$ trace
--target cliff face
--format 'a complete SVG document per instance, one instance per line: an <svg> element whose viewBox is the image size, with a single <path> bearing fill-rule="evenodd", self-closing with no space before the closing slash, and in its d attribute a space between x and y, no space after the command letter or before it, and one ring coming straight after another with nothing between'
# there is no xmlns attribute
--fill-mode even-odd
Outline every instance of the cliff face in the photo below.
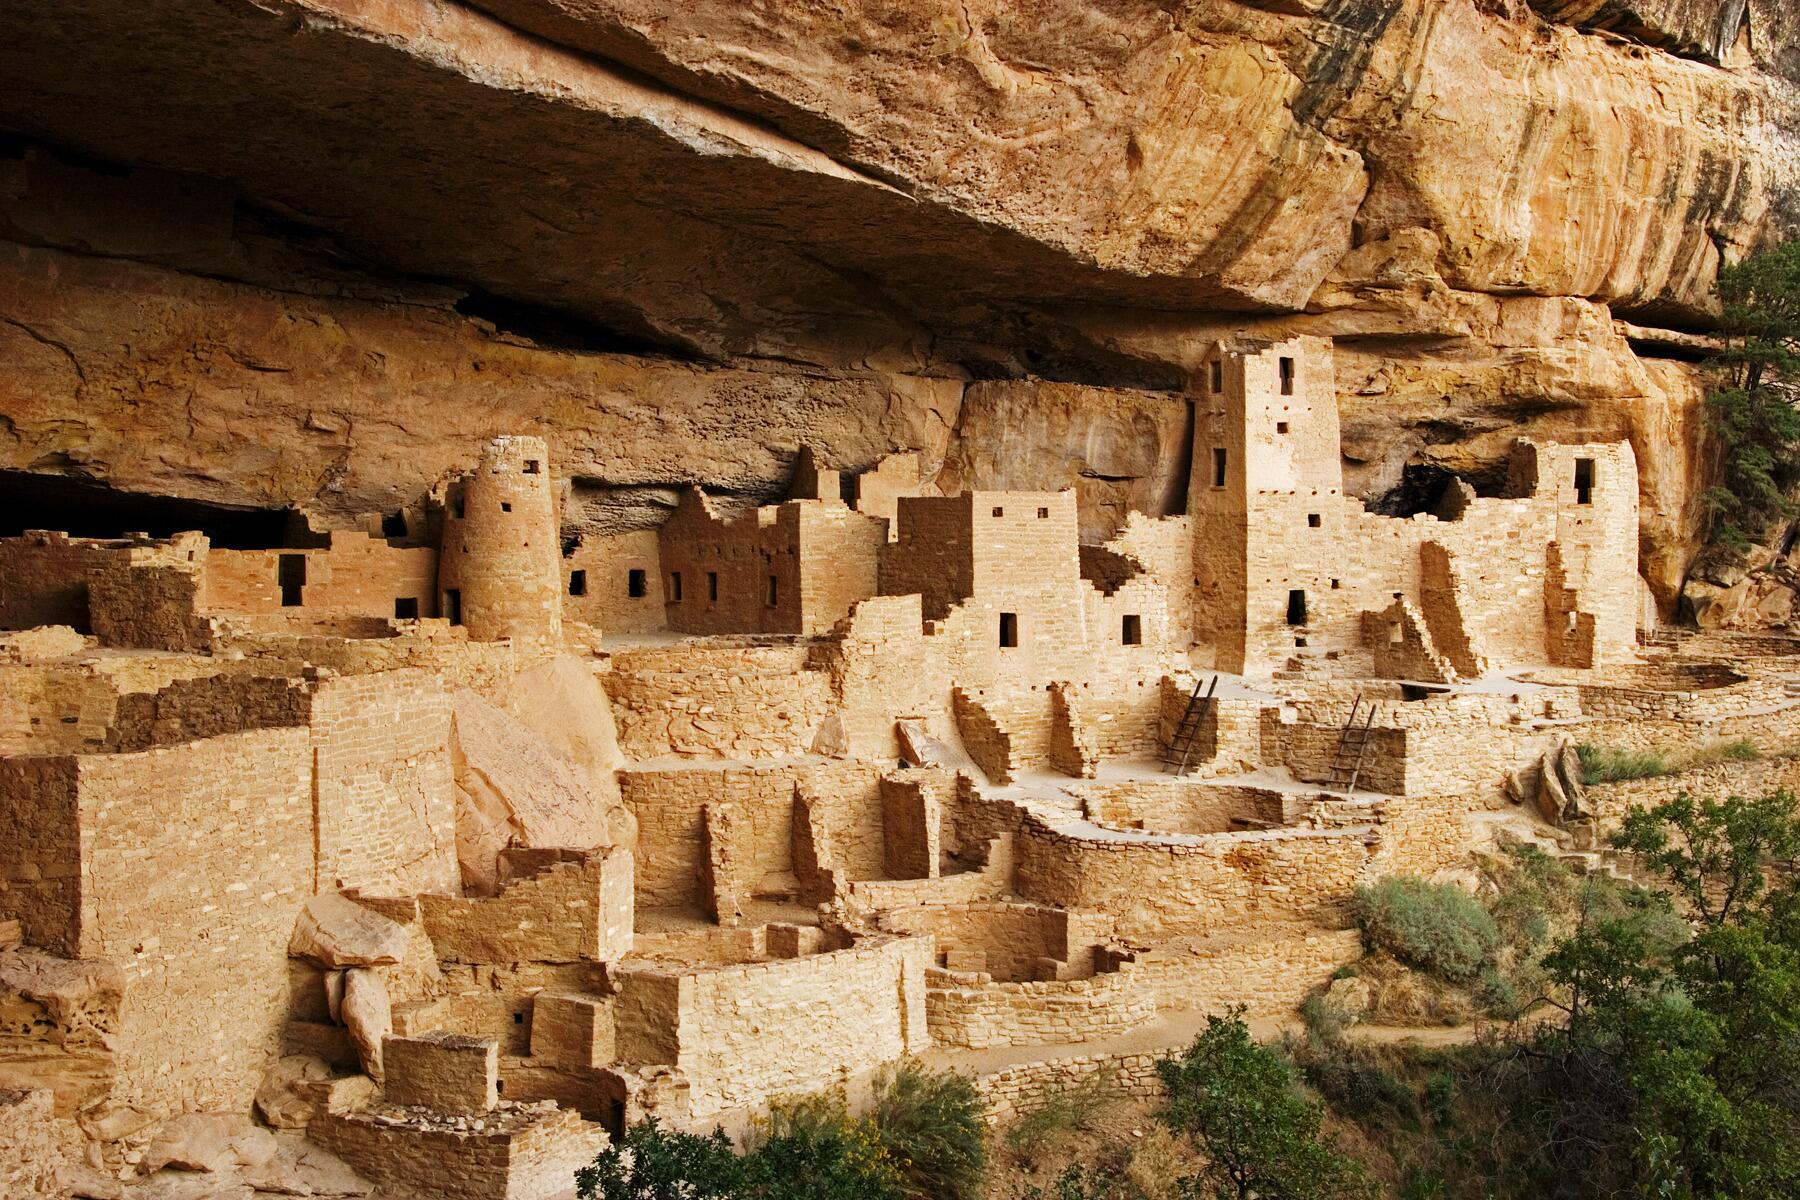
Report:
<svg viewBox="0 0 1800 1200"><path fill-rule="evenodd" d="M219 0L206 4L17 0L0 19L0 126L16 132L0 167L0 465L227 503L306 506L331 521L404 504L502 430L543 432L578 476L577 521L641 525L689 481L757 500L777 495L800 442L847 469L913 447L954 486L1081 486L1087 532L1179 504L1182 407L1174 392L1211 338L1238 333L1336 336L1350 478L1371 498L1399 485L1407 463L1489 472L1512 436L1631 436L1645 471L1645 577L1671 603L1686 572L1707 466L1695 359L1718 265L1800 225L1800 20L1782 0L1164 0L650 4L644 0Z"/></svg>

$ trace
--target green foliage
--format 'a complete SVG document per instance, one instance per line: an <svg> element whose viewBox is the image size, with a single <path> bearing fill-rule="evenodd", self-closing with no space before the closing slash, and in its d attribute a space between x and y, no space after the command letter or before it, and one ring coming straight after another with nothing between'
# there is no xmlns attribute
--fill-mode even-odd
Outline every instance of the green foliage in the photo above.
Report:
<svg viewBox="0 0 1800 1200"><path fill-rule="evenodd" d="M1638 894L1585 913L1580 927L1545 959L1546 968L1567 994L1567 1021L1537 1038L1530 1101L1544 1136L1542 1177L1580 1181L1579 1195L1609 1194L1617 1188L1648 1196L1733 1198L1800 1194L1800 1099L1791 1082L1800 1075L1800 902L1791 879L1800 838L1793 796L1781 793L1758 799L1694 800L1686 795L1630 814L1613 840L1665 880L1685 922L1677 927L1670 894Z"/></svg>
<svg viewBox="0 0 1800 1200"><path fill-rule="evenodd" d="M966 1077L947 1072L933 1073L909 1064L877 1079L873 1119L880 1141L904 1177L908 1196L930 1200L975 1200L980 1194L987 1167L983 1105L973 1085Z"/></svg>
<svg viewBox="0 0 1800 1200"><path fill-rule="evenodd" d="M1646 751L1584 745L1577 745L1583 784L1590 785L1657 777L1669 774L1673 768L1670 756L1662 751Z"/></svg>
<svg viewBox="0 0 1800 1200"><path fill-rule="evenodd" d="M1192 1136L1207 1158L1202 1172L1186 1181L1186 1193L1195 1197L1273 1200L1332 1200L1373 1195L1363 1167L1320 1136L1323 1107L1299 1093L1290 1065L1277 1053L1254 1043L1238 1009L1226 1017L1209 1016L1207 1027L1182 1055L1159 1062L1158 1071L1168 1095L1164 1120L1174 1129Z"/></svg>
<svg viewBox="0 0 1800 1200"><path fill-rule="evenodd" d="M1125 1182L1112 1172L1076 1164L1063 1169L1048 1191L1033 1185L1025 1193L1025 1200L1126 1200L1130 1193Z"/></svg>
<svg viewBox="0 0 1800 1200"><path fill-rule="evenodd" d="M584 1200L733 1200L741 1195L748 1179L745 1169L722 1130L706 1136L666 1131L654 1117L631 1128L590 1165L577 1171L578 1195Z"/></svg>
<svg viewBox="0 0 1800 1200"><path fill-rule="evenodd" d="M1759 747L1748 739L1738 739L1730 741L1717 741L1701 747L1683 758L1680 765L1683 770L1727 762L1748 762L1760 760L1763 756Z"/></svg>
<svg viewBox="0 0 1800 1200"><path fill-rule="evenodd" d="M861 1200L902 1200L907 1196L900 1170L883 1145L872 1119L850 1117L841 1100L827 1095L777 1107L771 1114L760 1143L744 1160L747 1182L743 1195L748 1200L836 1200L853 1195Z"/></svg>
<svg viewBox="0 0 1800 1200"><path fill-rule="evenodd" d="M1787 494L1800 475L1795 445L1800 442L1800 413L1793 408L1791 386L1800 372L1800 242L1787 243L1721 271L1718 287L1727 346L1714 360L1721 369L1722 385L1707 398L1710 423L1722 446L1721 480L1703 496L1713 515L1713 538L1718 543L1740 553L1771 520L1794 513Z"/></svg>
<svg viewBox="0 0 1800 1200"><path fill-rule="evenodd" d="M1500 944L1500 934L1492 916L1474 897L1454 885L1434 884L1411 876L1395 876L1356 890L1351 908L1367 945L1387 952L1404 963L1453 983L1466 983L1476 978Z"/></svg>

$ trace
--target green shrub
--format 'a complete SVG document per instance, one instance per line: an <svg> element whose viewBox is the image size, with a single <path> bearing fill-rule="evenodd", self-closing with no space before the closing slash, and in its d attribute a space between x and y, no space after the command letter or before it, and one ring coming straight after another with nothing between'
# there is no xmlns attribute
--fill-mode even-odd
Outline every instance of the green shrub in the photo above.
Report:
<svg viewBox="0 0 1800 1200"><path fill-rule="evenodd" d="M722 1131L704 1135L665 1131L654 1117L627 1130L622 1138L602 1153L592 1164L576 1172L578 1195L584 1200L737 1200L747 1184L746 1169Z"/></svg>
<svg viewBox="0 0 1800 1200"><path fill-rule="evenodd" d="M907 1194L900 1169L883 1144L873 1117L851 1117L841 1094L829 1093L776 1104L766 1120L759 1125L757 1144L744 1159L746 1177L745 1200L833 1200L854 1195L861 1200L905 1200Z"/></svg>
<svg viewBox="0 0 1800 1200"><path fill-rule="evenodd" d="M1502 942L1493 917L1475 898L1456 886L1433 884L1415 877L1399 876L1385 879L1371 887L1357 887L1353 900L1353 912L1366 943L1413 967L1453 984L1474 980Z"/></svg>
<svg viewBox="0 0 1800 1200"><path fill-rule="evenodd" d="M983 1105L973 1085L966 1077L948 1072L936 1073L909 1064L877 1079L873 1118L880 1141L906 1181L907 1195L925 1200L975 1200L981 1193L987 1162Z"/></svg>
<svg viewBox="0 0 1800 1200"><path fill-rule="evenodd" d="M1381 1111L1407 1121L1416 1119L1418 1109L1416 1098L1411 1088L1389 1071L1376 1064L1360 1060L1353 1052L1341 1048L1335 1052L1313 1057L1302 1065L1302 1072L1307 1082L1320 1093L1336 1112L1353 1115L1364 1123Z"/></svg>
<svg viewBox="0 0 1800 1200"><path fill-rule="evenodd" d="M1673 767L1669 756L1664 752L1597 747L1583 744L1576 747L1581 766L1583 784L1590 785L1664 776L1670 773Z"/></svg>

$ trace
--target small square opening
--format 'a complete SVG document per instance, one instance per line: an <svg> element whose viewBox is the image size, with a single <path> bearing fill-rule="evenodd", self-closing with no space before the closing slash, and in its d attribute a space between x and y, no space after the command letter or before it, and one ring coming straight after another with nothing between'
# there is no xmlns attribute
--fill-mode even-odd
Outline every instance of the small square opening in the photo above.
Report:
<svg viewBox="0 0 1800 1200"><path fill-rule="evenodd" d="M1574 468L1574 485L1577 504L1588 505L1592 503L1592 497L1595 481L1595 460L1591 458L1576 458Z"/></svg>
<svg viewBox="0 0 1800 1200"><path fill-rule="evenodd" d="M585 596L587 592L587 577L585 569L575 569L570 572L568 587L568 595L577 597Z"/></svg>
<svg viewBox="0 0 1800 1200"><path fill-rule="evenodd" d="M999 617L999 645L1003 648L1015 648L1018 644L1018 621L1016 613L1002 612Z"/></svg>
<svg viewBox="0 0 1800 1200"><path fill-rule="evenodd" d="M1213 448L1213 488L1224 487L1226 482L1227 460L1227 448Z"/></svg>
<svg viewBox="0 0 1800 1200"><path fill-rule="evenodd" d="M540 474L540 464L538 460L526 460L523 467L523 474L532 475Z"/></svg>
<svg viewBox="0 0 1800 1200"><path fill-rule="evenodd" d="M1331 590L1339 590L1341 587L1341 580L1335 578L1330 580L1330 586Z"/></svg>
<svg viewBox="0 0 1800 1200"><path fill-rule="evenodd" d="M1122 617L1122 644L1134 646L1142 644L1141 617L1137 614L1127 614Z"/></svg>
<svg viewBox="0 0 1800 1200"><path fill-rule="evenodd" d="M408 534L404 511L383 515L381 523L382 537L387 538L403 538Z"/></svg>
<svg viewBox="0 0 1800 1200"><path fill-rule="evenodd" d="M1040 519L1047 519L1050 515L1050 511L1048 507L1039 507L1037 511L1037 517Z"/></svg>
<svg viewBox="0 0 1800 1200"><path fill-rule="evenodd" d="M1293 357L1283 356L1279 360L1280 393L1285 396L1294 395L1295 371L1295 361Z"/></svg>
<svg viewBox="0 0 1800 1200"><path fill-rule="evenodd" d="M1276 430L1278 434L1286 435L1289 431L1289 423L1285 421L1281 421L1276 423Z"/></svg>
<svg viewBox="0 0 1800 1200"><path fill-rule="evenodd" d="M644 598L647 593L647 572L642 569L628 569L627 589L628 597L633 598Z"/></svg>
<svg viewBox="0 0 1800 1200"><path fill-rule="evenodd" d="M510 502L506 502L502 501L500 507L502 512L509 513L512 511L512 506Z"/></svg>
<svg viewBox="0 0 1800 1200"><path fill-rule="evenodd" d="M996 518L1000 518L1004 516L1004 507L994 507L992 510L992 516Z"/></svg>
<svg viewBox="0 0 1800 1200"><path fill-rule="evenodd" d="M680 572L670 572L668 584L669 602L678 603L683 600L682 577Z"/></svg>
<svg viewBox="0 0 1800 1200"><path fill-rule="evenodd" d="M411 597L401 597L394 600L394 619L399 620L414 620L419 618L419 604L417 598Z"/></svg>
<svg viewBox="0 0 1800 1200"><path fill-rule="evenodd" d="M1321 515L1316 513L1308 514L1307 523L1309 528L1321 528Z"/></svg>

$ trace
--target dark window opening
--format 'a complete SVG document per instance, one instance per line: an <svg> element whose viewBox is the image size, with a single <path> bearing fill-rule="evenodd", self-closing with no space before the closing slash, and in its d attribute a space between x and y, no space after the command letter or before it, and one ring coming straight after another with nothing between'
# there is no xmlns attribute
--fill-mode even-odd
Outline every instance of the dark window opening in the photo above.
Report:
<svg viewBox="0 0 1800 1200"><path fill-rule="evenodd" d="M1588 458L1577 458L1575 462L1574 483L1577 503L1583 505L1591 504L1595 480L1595 460Z"/></svg>
<svg viewBox="0 0 1800 1200"><path fill-rule="evenodd" d="M1002 612L999 617L999 645L1003 648L1012 648L1018 646L1018 623L1017 614L1008 612Z"/></svg>
<svg viewBox="0 0 1800 1200"><path fill-rule="evenodd" d="M1330 586L1332 590L1339 590L1341 586L1341 580L1333 578L1330 582Z"/></svg>
<svg viewBox="0 0 1800 1200"><path fill-rule="evenodd" d="M1307 523L1309 528L1321 528L1321 515L1316 513L1308 514Z"/></svg>
<svg viewBox="0 0 1800 1200"><path fill-rule="evenodd" d="M585 596L587 592L587 578L585 569L576 569L571 571L568 586L568 595L577 597Z"/></svg>
<svg viewBox="0 0 1800 1200"><path fill-rule="evenodd" d="M1285 435L1289 432L1289 422L1277 422L1276 429L1277 433Z"/></svg>
<svg viewBox="0 0 1800 1200"><path fill-rule="evenodd" d="M996 507L992 509L992 516L996 518L1000 518L1004 516L1004 507Z"/></svg>
<svg viewBox="0 0 1800 1200"><path fill-rule="evenodd" d="M501 502L500 508L502 512L510 513L512 510L512 505L508 502Z"/></svg>
<svg viewBox="0 0 1800 1200"><path fill-rule="evenodd" d="M779 578L775 575L769 575L767 583L766 605L772 608L777 606L779 602Z"/></svg>
<svg viewBox="0 0 1800 1200"><path fill-rule="evenodd" d="M523 1025L524 1021L524 1013L521 1011L515 1011L512 1015L514 1025Z"/></svg>
<svg viewBox="0 0 1800 1200"><path fill-rule="evenodd" d="M1226 448L1213 448L1213 487L1224 487L1226 482L1227 454Z"/></svg>
<svg viewBox="0 0 1800 1200"><path fill-rule="evenodd" d="M681 602L683 598L682 577L680 572L670 572L668 589L670 602L675 603Z"/></svg>
<svg viewBox="0 0 1800 1200"><path fill-rule="evenodd" d="M1303 626L1308 623L1307 614L1307 600L1305 590L1295 589L1289 592L1286 621L1289 626Z"/></svg>
<svg viewBox="0 0 1800 1200"><path fill-rule="evenodd" d="M1126 645L1142 645L1141 620L1139 615L1133 614L1127 614L1122 617L1122 643Z"/></svg>
<svg viewBox="0 0 1800 1200"><path fill-rule="evenodd" d="M1291 357L1284 356L1279 359L1280 393L1285 396L1294 394L1295 368L1295 360Z"/></svg>
<svg viewBox="0 0 1800 1200"><path fill-rule="evenodd" d="M463 496L460 492L453 496L451 504L453 518L462 519L465 517L465 501Z"/></svg>
<svg viewBox="0 0 1800 1200"><path fill-rule="evenodd" d="M1210 367L1211 383L1211 391L1216 394L1223 391L1223 366L1222 361L1215 360Z"/></svg>
<svg viewBox="0 0 1800 1200"><path fill-rule="evenodd" d="M1040 507L1037 511L1037 515L1039 519L1046 519L1050 516L1050 511L1048 507Z"/></svg>
<svg viewBox="0 0 1800 1200"><path fill-rule="evenodd" d="M444 593L444 610L450 624L454 626L459 626L463 624L461 593L459 589L447 589Z"/></svg>
<svg viewBox="0 0 1800 1200"><path fill-rule="evenodd" d="M527 460L524 464L523 469L523 473L529 475L535 475L540 473L540 464L538 460Z"/></svg>
<svg viewBox="0 0 1800 1200"><path fill-rule="evenodd" d="M383 515L381 526L381 530L383 538L404 538L408 532L404 511Z"/></svg>
<svg viewBox="0 0 1800 1200"><path fill-rule="evenodd" d="M414 620L419 618L419 604L417 598L409 597L395 598L394 607L394 619L399 620Z"/></svg>
<svg viewBox="0 0 1800 1200"><path fill-rule="evenodd" d="M278 556L277 579L280 590L282 607L297 607L303 605L302 594L306 578L306 559L304 554L282 554Z"/></svg>
<svg viewBox="0 0 1800 1200"><path fill-rule="evenodd" d="M719 597L718 572L707 572L708 596L709 601L717 601Z"/></svg>
<svg viewBox="0 0 1800 1200"><path fill-rule="evenodd" d="M644 598L647 593L647 572L642 569L629 569L628 574L628 598Z"/></svg>
<svg viewBox="0 0 1800 1200"><path fill-rule="evenodd" d="M1434 691L1429 688L1415 684L1408 684L1402 683L1400 687L1402 700L1409 702L1428 700Z"/></svg>

